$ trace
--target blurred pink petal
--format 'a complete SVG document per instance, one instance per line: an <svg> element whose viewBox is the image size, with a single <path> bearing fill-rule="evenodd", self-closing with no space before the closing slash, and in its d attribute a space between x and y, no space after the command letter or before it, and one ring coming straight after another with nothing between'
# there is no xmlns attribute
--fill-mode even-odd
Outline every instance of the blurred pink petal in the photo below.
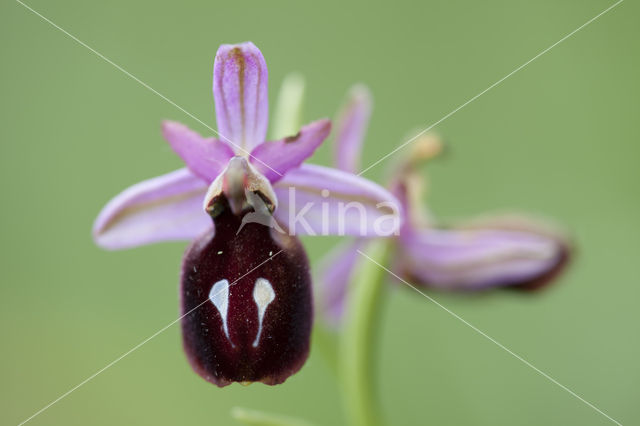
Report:
<svg viewBox="0 0 640 426"><path fill-rule="evenodd" d="M319 147L329 134L331 127L331 122L327 119L321 119L305 126L299 131L297 135L289 137L276 141L263 143L259 145L252 151L250 160L253 166L267 178L272 182L279 180L286 173L293 168L299 167L302 162L312 155L318 146Z"/></svg>
<svg viewBox="0 0 640 426"><path fill-rule="evenodd" d="M322 259L322 263L318 269L320 271L318 280L320 295L320 313L327 324L333 327L337 327L340 325L344 312L346 296L352 273L356 263L361 256L356 252L366 244L365 240L357 239L338 246L333 249Z"/></svg>
<svg viewBox="0 0 640 426"><path fill-rule="evenodd" d="M234 156L233 150L224 142L211 138L204 138L197 133L186 126L180 123L172 121L164 121L162 127L163 134L165 138L169 143L174 151L181 157L189 169L196 175L207 182L212 182L226 166L230 158Z"/></svg>
<svg viewBox="0 0 640 426"><path fill-rule="evenodd" d="M186 169L180 169L173 172L144 181L130 187L111 200L103 209L94 223L93 234L95 242L100 246L107 249L122 249L167 240L189 240L193 239L212 227L211 218L202 210L202 203L207 187L206 183Z"/></svg>
<svg viewBox="0 0 640 426"><path fill-rule="evenodd" d="M372 108L372 97L368 88L363 85L356 85L350 90L347 101L340 112L337 120L335 141L334 144L334 163L336 167L342 170L354 173L358 172L360 165L360 160L363 142L368 126Z"/></svg>
<svg viewBox="0 0 640 426"><path fill-rule="evenodd" d="M304 164L300 167L291 170L273 186L278 198L278 206L274 214L279 223L284 224L294 233L305 235L343 235L366 236L388 236L397 233L400 225L400 207L398 201L390 192L379 185L353 174L322 166Z"/></svg>
<svg viewBox="0 0 640 426"><path fill-rule="evenodd" d="M260 51L253 43L247 42L236 45L221 45L217 52L214 65L213 90L218 129L223 139L231 143L235 148L236 155L246 155L256 146L265 141L268 121L268 72L265 60Z"/></svg>
<svg viewBox="0 0 640 426"><path fill-rule="evenodd" d="M524 218L517 220L495 220L481 222L468 226L451 229L425 229L403 232L401 237L400 252L396 260L396 270L417 284L448 290L479 290L494 287L534 288L546 283L562 269L569 257L569 244L564 236L541 223Z"/></svg>

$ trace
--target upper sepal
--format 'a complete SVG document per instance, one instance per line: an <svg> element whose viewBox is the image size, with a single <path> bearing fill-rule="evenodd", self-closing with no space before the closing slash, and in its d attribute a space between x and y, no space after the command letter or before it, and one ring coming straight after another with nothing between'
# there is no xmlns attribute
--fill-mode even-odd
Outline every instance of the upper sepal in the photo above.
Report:
<svg viewBox="0 0 640 426"><path fill-rule="evenodd" d="M218 129L223 139L233 145L237 155L248 155L254 147L265 141L268 122L268 72L265 60L259 49L251 41L242 44L232 45L223 45L218 49L214 64L213 90Z"/></svg>

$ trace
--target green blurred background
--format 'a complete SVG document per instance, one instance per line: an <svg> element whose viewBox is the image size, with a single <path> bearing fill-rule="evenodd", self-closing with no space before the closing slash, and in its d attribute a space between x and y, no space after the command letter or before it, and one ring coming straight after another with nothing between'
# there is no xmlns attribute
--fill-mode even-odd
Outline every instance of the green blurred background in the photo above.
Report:
<svg viewBox="0 0 640 426"><path fill-rule="evenodd" d="M166 118L178 120L207 135L208 130L14 1L0 5L2 69L0 73L2 132L0 163L2 203L0 222L2 275L0 293L0 424L17 424L176 318L178 268L185 243L170 243L119 252L104 252L93 245L90 235L91 222L106 201L129 184L178 168L181 163L160 136L160 121ZM622 423L638 423L640 374L639 301L640 215L638 148L640 6L626 1L436 127L450 143L450 153L431 167L430 207L441 217L462 218L490 210L509 208L545 214L569 226L579 250L570 271L550 290L532 297L508 292L477 296L434 294L437 300ZM210 125L215 126L211 88L212 59L219 44L251 40L261 48L269 65L272 101L285 74L296 69L307 78L306 120L333 115L351 84L362 81L371 87L376 103L363 161L368 165L404 141L408 130L431 124L612 4L608 1L426 1L413 3L144 1L31 1L29 5ZM482 425L601 425L609 420L417 294L398 287L391 291L383 315L378 366L383 408L391 425L463 424ZM175 325L31 421L35 425L193 424L230 425L229 409L237 405L303 417L319 425L341 425L343 411L336 381L316 347L304 369L284 385L272 388L258 384L217 389L192 373L181 351L179 329ZM314 262L335 243L335 239L319 238L304 240ZM311 161L328 165L331 151L324 145ZM372 179L382 179L387 161L366 173Z"/></svg>

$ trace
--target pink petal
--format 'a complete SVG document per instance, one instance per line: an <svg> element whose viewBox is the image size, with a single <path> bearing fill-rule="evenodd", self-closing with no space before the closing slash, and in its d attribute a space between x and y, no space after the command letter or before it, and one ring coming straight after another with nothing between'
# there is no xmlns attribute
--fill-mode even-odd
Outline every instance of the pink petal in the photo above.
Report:
<svg viewBox="0 0 640 426"><path fill-rule="evenodd" d="M207 182L212 182L225 168L230 158L234 156L233 150L224 142L211 138L204 138L197 133L186 126L180 123L172 121L164 121L162 127L164 137L168 141L172 148L183 160L192 173Z"/></svg>
<svg viewBox="0 0 640 426"><path fill-rule="evenodd" d="M334 145L334 163L336 167L342 170L354 173L358 172L360 167L360 160L363 142L368 126L372 108L372 97L368 88L363 85L357 85L352 88L349 94L347 102L342 108L337 121L335 142Z"/></svg>
<svg viewBox="0 0 640 426"><path fill-rule="evenodd" d="M569 255L569 244L563 235L538 222L523 218L515 220L511 219L507 220L501 219L453 229L423 229L403 232L401 248L396 264L400 272L418 284L449 290L479 290L494 287L514 286L518 288L534 288L546 283L557 274L567 262Z"/></svg>
<svg viewBox="0 0 640 426"><path fill-rule="evenodd" d="M331 126L331 122L327 119L322 119L309 124L303 127L295 136L289 137L276 141L264 143L258 146L252 151L250 160L253 166L272 182L279 180L290 170L300 166L304 160L311 156L314 152L322 143L329 134Z"/></svg>
<svg viewBox="0 0 640 426"><path fill-rule="evenodd" d="M278 206L274 214L277 220L295 234L320 235L389 236L398 232L401 212L398 200L386 189L368 180L349 173L330 168L305 163L301 167L291 170L273 186L278 198Z"/></svg>
<svg viewBox="0 0 640 426"><path fill-rule="evenodd" d="M141 182L125 190L110 201L103 209L94 223L93 234L96 243L106 249L122 249L166 240L191 240L213 226L210 218L202 209L202 202L208 185L185 168L170 173Z"/></svg>
<svg viewBox="0 0 640 426"><path fill-rule="evenodd" d="M213 89L218 129L222 139L234 146L237 154L246 155L256 146L265 140L268 121L268 72L265 60L260 51L253 43L248 42L236 45L221 45L216 55L214 66Z"/></svg>

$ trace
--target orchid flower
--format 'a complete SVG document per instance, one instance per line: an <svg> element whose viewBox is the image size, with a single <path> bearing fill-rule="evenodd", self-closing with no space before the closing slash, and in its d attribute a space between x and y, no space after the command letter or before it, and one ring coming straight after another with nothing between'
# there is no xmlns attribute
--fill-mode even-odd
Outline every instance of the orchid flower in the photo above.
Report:
<svg viewBox="0 0 640 426"><path fill-rule="evenodd" d="M216 54L213 73L213 89L219 138L203 137L181 124L169 121L163 122L163 135L186 164L185 168L137 184L120 193L106 205L95 221L93 232L96 243L105 249L120 249L168 240L194 240L184 255L180 285L183 345L192 368L205 379L219 386L237 382L261 382L271 385L281 383L301 368L308 356L312 317L312 291L307 256L295 234L337 234L373 236L374 226L362 226L352 213L346 213L342 227L335 226L332 219L343 203L352 200L361 204L367 224L390 214L388 209L377 209L378 205L398 204L390 191L351 173L320 166L302 164L324 140L330 131L330 120L322 119L303 126L296 135L265 143L268 118L267 67L260 50L251 42L237 45L222 45ZM256 220L256 216L268 216L268 221ZM389 232L397 232L397 227L388 226Z"/></svg>
<svg viewBox="0 0 640 426"><path fill-rule="evenodd" d="M474 291L505 287L524 290L536 289L550 282L566 265L570 252L568 239L558 228L545 221L536 220L524 215L485 216L449 227L442 227L425 208L422 198L425 180L419 170L421 164L439 154L443 145L435 135L427 134L416 140L408 154L396 167L389 188L400 200L404 217L399 235L394 238L394 253L390 266L396 275L418 286L451 291ZM371 95L366 87L355 85L339 115L334 144L334 164L342 170L354 173L358 170L361 150L372 108ZM346 293L356 262L360 257L358 251L366 244L366 240L359 239L338 247L324 259L321 278L323 297L320 306L328 325L337 326L342 320Z"/></svg>

